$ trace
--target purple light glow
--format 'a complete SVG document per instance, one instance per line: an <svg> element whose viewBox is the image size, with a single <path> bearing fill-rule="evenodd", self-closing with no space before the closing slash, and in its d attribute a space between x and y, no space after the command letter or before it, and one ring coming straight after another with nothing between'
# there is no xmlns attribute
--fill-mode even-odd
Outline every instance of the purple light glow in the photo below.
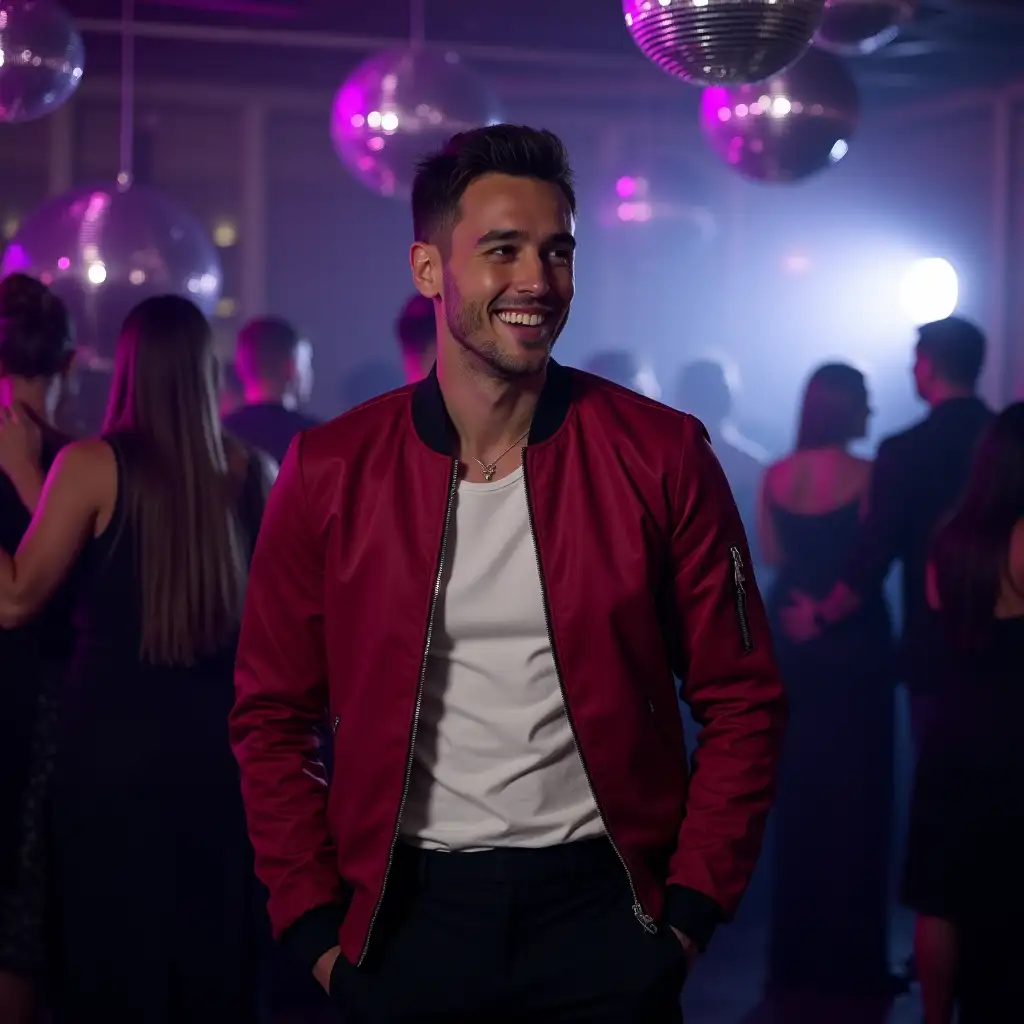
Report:
<svg viewBox="0 0 1024 1024"><path fill-rule="evenodd" d="M617 211L617 215L620 220L625 222L642 223L648 223L652 218L653 214L653 210L650 204L646 202L624 202L619 204Z"/></svg>
<svg viewBox="0 0 1024 1024"><path fill-rule="evenodd" d="M704 89L701 98L701 116L707 123L716 120L724 122L729 120L733 113L729 88L714 86Z"/></svg>
<svg viewBox="0 0 1024 1024"><path fill-rule="evenodd" d="M636 182L634 178L625 176L619 178L616 184L616 191L619 197L623 199L627 199L633 196L636 191Z"/></svg>

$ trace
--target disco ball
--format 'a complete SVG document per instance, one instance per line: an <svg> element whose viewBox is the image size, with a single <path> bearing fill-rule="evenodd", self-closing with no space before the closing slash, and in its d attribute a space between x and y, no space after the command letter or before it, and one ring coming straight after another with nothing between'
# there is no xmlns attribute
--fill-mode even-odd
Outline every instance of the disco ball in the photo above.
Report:
<svg viewBox="0 0 1024 1024"><path fill-rule="evenodd" d="M913 19L918 0L827 0L823 19L815 39L815 44L834 53L845 55L867 55L885 46L897 36L902 26Z"/></svg>
<svg viewBox="0 0 1024 1024"><path fill-rule="evenodd" d="M123 318L140 300L156 294L176 293L192 299L208 316L214 312L222 287L222 272L216 248L200 222L175 202L156 191L136 184L123 190L115 183L77 188L45 203L25 220L4 254L0 276L19 271L39 278L67 303L75 318L78 336L87 358L95 359L98 368L111 357Z"/></svg>
<svg viewBox="0 0 1024 1024"><path fill-rule="evenodd" d="M413 48L380 53L360 64L341 86L334 100L331 123L332 142L341 160L360 182L387 198L408 196L418 160L442 147L453 134L501 121L498 101L484 82L460 64L456 54Z"/></svg>
<svg viewBox="0 0 1024 1024"><path fill-rule="evenodd" d="M623 0L623 10L627 27L640 49L654 64L671 75L696 84L737 84L764 80L788 67L806 51L821 21L826 0Z"/></svg>
<svg viewBox="0 0 1024 1024"><path fill-rule="evenodd" d="M64 103L77 89L83 75L84 51L82 39L69 15L51 0L1 0L0 5L0 121L11 123L30 121L46 115Z"/></svg>
<svg viewBox="0 0 1024 1024"><path fill-rule="evenodd" d="M762 84L706 88L701 100L701 121L704 132L721 159L743 176L764 182L783 183L800 180L840 161L846 154L859 119L859 97L855 82L843 62L835 56L813 48L791 68Z"/></svg>

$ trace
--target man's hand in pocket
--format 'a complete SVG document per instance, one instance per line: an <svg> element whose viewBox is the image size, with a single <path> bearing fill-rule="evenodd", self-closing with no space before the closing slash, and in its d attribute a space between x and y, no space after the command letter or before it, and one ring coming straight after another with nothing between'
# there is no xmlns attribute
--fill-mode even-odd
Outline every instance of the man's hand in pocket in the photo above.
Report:
<svg viewBox="0 0 1024 1024"><path fill-rule="evenodd" d="M314 977L327 993L330 994L330 983L333 970L340 953L340 946L334 946L319 957L313 969Z"/></svg>

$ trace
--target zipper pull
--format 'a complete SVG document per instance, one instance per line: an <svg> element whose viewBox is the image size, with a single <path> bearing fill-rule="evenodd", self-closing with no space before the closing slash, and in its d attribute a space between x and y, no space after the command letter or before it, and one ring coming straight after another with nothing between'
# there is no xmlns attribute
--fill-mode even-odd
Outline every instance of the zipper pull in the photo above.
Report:
<svg viewBox="0 0 1024 1024"><path fill-rule="evenodd" d="M336 733L338 726L340 722L340 716L335 716L332 721L332 733Z"/></svg>
<svg viewBox="0 0 1024 1024"><path fill-rule="evenodd" d="M744 562L740 550L736 545L729 548L733 569L733 577L735 585L742 591L746 580L743 570Z"/></svg>
<svg viewBox="0 0 1024 1024"><path fill-rule="evenodd" d="M659 929L651 916L645 913L644 909L639 902L634 902L633 909L634 915L643 928L651 935L656 935Z"/></svg>

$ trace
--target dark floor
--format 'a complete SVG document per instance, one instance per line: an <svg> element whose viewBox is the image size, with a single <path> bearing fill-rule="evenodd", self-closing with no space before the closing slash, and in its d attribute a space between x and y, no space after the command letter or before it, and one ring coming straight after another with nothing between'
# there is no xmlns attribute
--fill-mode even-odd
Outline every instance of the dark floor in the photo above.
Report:
<svg viewBox="0 0 1024 1024"><path fill-rule="evenodd" d="M844 1001L833 1001L795 993L768 999L762 996L764 973L764 927L754 924L736 924L719 930L712 945L696 967L687 985L683 1002L687 1024L920 1024L921 1012L916 990L891 1002L877 1001L855 1004ZM898 912L893 921L891 951L894 966L905 963L911 947L911 922L908 915Z"/></svg>
<svg viewBox="0 0 1024 1024"><path fill-rule="evenodd" d="M683 1003L687 1024L920 1024L922 1015L917 991L885 1004L847 1005L795 994L767 999L762 994L765 970L765 922L770 912L769 878L772 843L770 825L764 852L736 923L719 929L706 955L700 959L686 987ZM909 716L905 691L900 686L895 695L895 796L892 862L892 900L896 904L900 871L904 855L902 839L907 830L907 815L912 772L909 738ZM895 969L901 970L910 956L912 945L912 915L898 908L894 910L890 932L890 959ZM690 750L695 748L697 729L684 708L683 714Z"/></svg>

